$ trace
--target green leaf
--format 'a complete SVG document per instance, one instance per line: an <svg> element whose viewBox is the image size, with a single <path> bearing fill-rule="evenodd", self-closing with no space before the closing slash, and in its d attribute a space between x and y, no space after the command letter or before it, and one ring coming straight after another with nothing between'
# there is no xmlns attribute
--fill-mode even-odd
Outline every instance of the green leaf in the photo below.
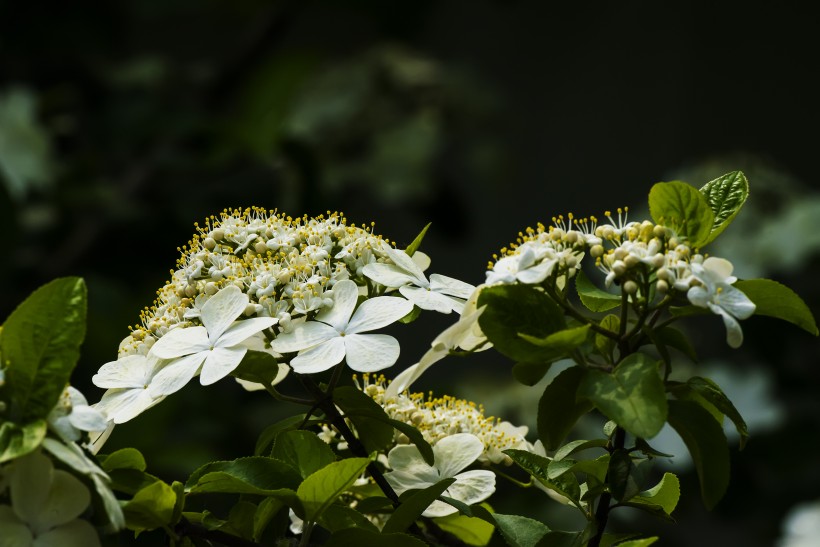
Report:
<svg viewBox="0 0 820 547"><path fill-rule="evenodd" d="M364 528L378 533L378 528L360 512L347 506L336 504L331 504L321 515L318 520L319 524L326 529L331 532L353 527Z"/></svg>
<svg viewBox="0 0 820 547"><path fill-rule="evenodd" d="M709 236L714 223L714 214L705 196L691 185L678 181L657 183L651 189L649 195L649 202L650 214L656 223L673 228L679 236L685 237L691 247L700 247L709 241Z"/></svg>
<svg viewBox="0 0 820 547"><path fill-rule="evenodd" d="M528 363L524 362L514 364L512 370L512 374L515 380L524 385L533 386L543 379L543 378L555 362L550 362Z"/></svg>
<svg viewBox="0 0 820 547"><path fill-rule="evenodd" d="M256 542L260 541L267 527L271 520L285 505L281 500L271 497L264 499L260 502L254 515L253 528L253 534L252 539Z"/></svg>
<svg viewBox="0 0 820 547"><path fill-rule="evenodd" d="M434 454L431 446L424 438L422 433L416 428L398 420L391 419L386 422L391 425L396 429L407 436L411 443L415 445L419 450L424 460L427 464L432 466L434 463Z"/></svg>
<svg viewBox="0 0 820 547"><path fill-rule="evenodd" d="M393 427L388 423L390 419L379 404L362 391L352 386L342 386L335 389L333 393L334 402L354 425L358 436L368 453L373 452L379 452L384 450L393 443Z"/></svg>
<svg viewBox="0 0 820 547"><path fill-rule="evenodd" d="M575 463L572 468L572 472L583 473L587 476L587 482L590 487L596 484L603 484L606 479L606 475L609 468L610 455L607 453L593 460L582 460Z"/></svg>
<svg viewBox="0 0 820 547"><path fill-rule="evenodd" d="M594 439L592 440L577 440L566 444L556 451L553 458L554 461L559 461L572 454L581 451L591 448L605 448L608 443L607 439Z"/></svg>
<svg viewBox="0 0 820 547"><path fill-rule="evenodd" d="M543 338L534 337L524 334L518 335L524 340L542 348L544 352L541 356L541 361L516 363L513 369L513 375L518 381L526 385L533 385L539 382L549 370L555 361L566 357L574 350L586 342L590 329L589 325L560 330Z"/></svg>
<svg viewBox="0 0 820 547"><path fill-rule="evenodd" d="M603 414L637 437L650 438L656 435L664 425L667 415L667 402L664 385L659 373L658 364L642 354L636 353L626 358L610 374L600 370L589 369L581 381L577 395L588 398Z"/></svg>
<svg viewBox="0 0 820 547"><path fill-rule="evenodd" d="M455 536L466 544L481 547L488 544L496 527L482 519L475 517L470 517L456 513L447 516L439 517L434 519L435 524L441 529Z"/></svg>
<svg viewBox="0 0 820 547"><path fill-rule="evenodd" d="M140 471L145 471L147 464L142 454L136 448L123 448L112 453L106 456L97 456L103 471L110 472L116 469L132 469Z"/></svg>
<svg viewBox="0 0 820 547"><path fill-rule="evenodd" d="M428 230L432 223L428 223L405 250L405 252L408 256L412 257L420 246Z"/></svg>
<svg viewBox="0 0 820 547"><path fill-rule="evenodd" d="M269 386L277 376L279 369L278 361L271 354L261 351L251 351L246 351L246 353L239 365L231 374L236 378Z"/></svg>
<svg viewBox="0 0 820 547"><path fill-rule="evenodd" d="M550 530L547 526L540 522L529 518L517 515L507 515L494 513L493 517L495 520L499 531L504 539L510 547L535 547L538 543Z"/></svg>
<svg viewBox="0 0 820 547"><path fill-rule="evenodd" d="M186 488L190 494L213 493L225 493L256 494L265 496L278 495L288 496L287 490L291 490L297 487L302 480L297 470L285 463L275 459L257 456L227 461L211 462L199 468L191 475L186 483Z"/></svg>
<svg viewBox="0 0 820 547"><path fill-rule="evenodd" d="M734 424L737 431L740 436L740 449L744 448L749 436L747 425L737 409L718 385L710 379L701 377L692 377L687 381L686 385L713 405L720 412L731 420Z"/></svg>
<svg viewBox="0 0 820 547"><path fill-rule="evenodd" d="M303 414L288 417L266 427L259 436L255 446L254 455L259 456L263 455L274 442L277 436L283 432L297 429L304 420Z"/></svg>
<svg viewBox="0 0 820 547"><path fill-rule="evenodd" d="M539 541L536 547L580 547L587 544L580 538L581 534L572 532L558 531L550 531Z"/></svg>
<svg viewBox="0 0 820 547"><path fill-rule="evenodd" d="M769 316L790 322L810 333L817 336L818 330L813 314L803 300L791 289L775 281L767 279L738 280L733 286L743 292L756 306L755 315Z"/></svg>
<svg viewBox="0 0 820 547"><path fill-rule="evenodd" d="M304 478L318 470L335 461L336 457L331 448L314 433L306 431L297 430L283 433L277 436L271 455L272 458L285 462L299 471L300 475Z"/></svg>
<svg viewBox="0 0 820 547"><path fill-rule="evenodd" d="M614 451L611 455L607 472L606 479L609 489L615 499L621 502L631 499L643 489L648 478L648 474L651 469L652 461L645 459L633 459L629 451L623 449Z"/></svg>
<svg viewBox="0 0 820 547"><path fill-rule="evenodd" d="M397 533L384 534L361 528L347 528L338 531L333 534L325 544L325 547L348 547L352 546L361 547L383 547L387 545L391 547L427 547L427 544L421 540L407 534Z"/></svg>
<svg viewBox="0 0 820 547"><path fill-rule="evenodd" d="M679 330L673 327L668 326L655 330L651 330L654 334L656 343L659 342L664 345L676 349L688 357L692 362L698 362L697 354L688 337Z"/></svg>
<svg viewBox="0 0 820 547"><path fill-rule="evenodd" d="M47 422L43 419L39 419L28 423L21 427L14 423L7 421L0 423L0 463L4 463L25 455L33 451L41 444L47 433Z"/></svg>
<svg viewBox="0 0 820 547"><path fill-rule="evenodd" d="M411 323L417 319L421 314L422 310L418 306L414 306L412 310L408 314L403 317L399 319L399 322L403 324L407 324Z"/></svg>
<svg viewBox="0 0 820 547"><path fill-rule="evenodd" d="M356 481L370 462L370 458L351 458L332 463L310 475L298 486L297 495L304 508L304 515L303 519L307 522L315 522L327 508L331 504Z"/></svg>
<svg viewBox="0 0 820 547"><path fill-rule="evenodd" d="M542 291L527 285L497 285L484 288L479 295L478 307L488 306L479 318L479 326L498 351L517 362L537 363L552 358L554 354L549 350L535 345L521 338L520 333L540 338L544 338L553 333L564 329L565 325L561 309Z"/></svg>
<svg viewBox="0 0 820 547"><path fill-rule="evenodd" d="M647 547L657 542L659 538L657 536L653 536L653 537L635 540L631 540L620 543L617 544L617 547Z"/></svg>
<svg viewBox="0 0 820 547"><path fill-rule="evenodd" d="M158 480L147 486L136 493L132 500L128 501L123 507L127 528L138 532L155 529L173 524L174 510L176 502L176 494L170 485Z"/></svg>
<svg viewBox="0 0 820 547"><path fill-rule="evenodd" d="M613 338L596 333L595 336L595 347L607 360L611 360L611 356L617 342ZM604 317L600 323L600 327L614 333L618 333L620 326L620 320L618 316L611 314Z"/></svg>
<svg viewBox="0 0 820 547"><path fill-rule="evenodd" d="M539 401L537 419L537 428L539 437L547 450L554 450L559 447L570 432L579 418L591 410L592 404L586 400L577 400L576 395L585 373L584 369L578 366L573 366L563 371L547 385L542 396Z"/></svg>
<svg viewBox="0 0 820 547"><path fill-rule="evenodd" d="M601 312L609 310L619 306L622 299L620 295L611 293L600 289L592 283L580 268L576 275L576 290L583 305L593 312Z"/></svg>
<svg viewBox="0 0 820 547"><path fill-rule="evenodd" d="M253 538L254 524L254 518L257 511L257 505L251 502L244 500L239 500L231 509L228 517L226 531L244 539L249 540Z"/></svg>
<svg viewBox="0 0 820 547"><path fill-rule="evenodd" d="M700 191L704 196L713 213L714 218L710 233L704 245L714 240L731 223L742 207L749 195L749 184L744 174L740 171L733 171L711 181L702 187Z"/></svg>
<svg viewBox="0 0 820 547"><path fill-rule="evenodd" d="M728 486L730 461L726 438L721 427L705 409L692 401L669 401L669 423L681 437L690 452L698 474L703 502L707 509L712 509L723 496Z"/></svg>
<svg viewBox="0 0 820 547"><path fill-rule="evenodd" d="M69 380L70 375L79 357L79 349L84 339L86 326L86 287L82 278L68 277L55 280L39 288L14 310L0 330L0 347L6 378L5 389L10 395L9 415L13 421L26 422L33 419L46 418L57 402Z"/></svg>
<svg viewBox="0 0 820 547"><path fill-rule="evenodd" d="M673 473L665 473L659 483L652 488L631 499L630 502L633 505L652 505L660 507L665 513L670 516L676 507L680 497L680 484L678 479Z"/></svg>
<svg viewBox="0 0 820 547"><path fill-rule="evenodd" d="M571 500L577 505L580 495L580 487L578 483L577 478L573 473L564 473L553 480L549 475L550 459L528 451L509 449L502 452L509 456L515 463L548 488L555 491Z"/></svg>
<svg viewBox="0 0 820 547"><path fill-rule="evenodd" d="M451 485L455 482L455 478L449 478L438 482L436 484L414 493L408 497L402 497L402 503L396 509L384 526L382 531L386 533L399 532L403 532L418 519L421 515L429 506L434 501Z"/></svg>

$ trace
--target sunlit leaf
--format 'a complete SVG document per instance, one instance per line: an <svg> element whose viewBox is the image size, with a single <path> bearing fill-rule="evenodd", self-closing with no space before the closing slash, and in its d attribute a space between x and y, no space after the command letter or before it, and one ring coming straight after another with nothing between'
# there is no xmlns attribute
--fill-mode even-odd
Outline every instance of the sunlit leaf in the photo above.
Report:
<svg viewBox="0 0 820 547"><path fill-rule="evenodd" d="M656 223L673 228L679 236L685 237L691 247L699 247L707 243L714 223L714 214L705 196L691 185L678 181L656 183L651 189L649 195L649 202L650 214Z"/></svg>

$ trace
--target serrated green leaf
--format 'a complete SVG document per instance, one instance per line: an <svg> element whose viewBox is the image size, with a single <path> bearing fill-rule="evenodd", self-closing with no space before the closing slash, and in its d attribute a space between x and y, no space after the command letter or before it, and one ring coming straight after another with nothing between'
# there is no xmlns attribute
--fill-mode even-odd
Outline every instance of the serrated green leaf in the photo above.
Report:
<svg viewBox="0 0 820 547"><path fill-rule="evenodd" d="M550 530L546 525L533 519L517 515L507 515L495 513L492 517L496 520L497 527L504 539L510 547L535 547L538 543Z"/></svg>
<svg viewBox="0 0 820 547"><path fill-rule="evenodd" d="M265 496L280 495L287 497L291 491L299 485L302 479L297 470L288 464L275 459L257 456L253 456L229 461L212 462L204 465L191 474L186 484L189 494L216 493L256 494Z"/></svg>
<svg viewBox="0 0 820 547"><path fill-rule="evenodd" d="M520 467L526 471L534 478L550 489L555 491L571 500L577 505L580 497L580 487L576 476L572 473L565 473L553 480L549 478L549 471L550 459L528 451L509 449L502 452L507 455Z"/></svg>
<svg viewBox="0 0 820 547"><path fill-rule="evenodd" d="M97 456L103 471L110 472L116 469L134 469L140 471L145 471L147 464L142 454L136 448L123 448L112 453L106 456Z"/></svg>
<svg viewBox="0 0 820 547"><path fill-rule="evenodd" d="M714 223L714 214L705 196L691 185L678 181L656 183L651 189L649 195L649 202L650 214L656 223L673 228L679 236L685 237L691 247L700 247L707 242Z"/></svg>
<svg viewBox="0 0 820 547"><path fill-rule="evenodd" d="M767 279L738 280L733 286L743 292L756 306L755 315L762 315L781 319L794 324L813 335L818 336L818 329L812 312L801 298L789 288L775 281Z"/></svg>
<svg viewBox="0 0 820 547"><path fill-rule="evenodd" d="M154 482L137 492L132 499L123 505L123 512L125 516L127 528L138 532L150 530L173 524L174 509L176 502L176 494L170 485L158 480Z"/></svg>
<svg viewBox="0 0 820 547"><path fill-rule="evenodd" d="M428 230L432 223L428 223L405 250L405 253L409 256L413 256L420 246Z"/></svg>
<svg viewBox="0 0 820 547"><path fill-rule="evenodd" d="M571 454L591 448L605 448L608 442L606 439L595 439L591 440L575 440L559 448L555 453L553 458L555 461L559 461Z"/></svg>
<svg viewBox="0 0 820 547"><path fill-rule="evenodd" d="M84 339L86 326L86 287L82 278L68 277L55 280L39 288L14 310L0 330L0 352L2 356L6 383L4 390L9 394L10 404L7 416L18 423L22 423L46 417L56 404L66 385L79 357L79 349Z"/></svg>
<svg viewBox="0 0 820 547"><path fill-rule="evenodd" d="M575 280L577 293L583 305L593 312L601 312L609 310L619 306L622 299L620 295L607 292L599 288L592 283L582 270L578 269Z"/></svg>
<svg viewBox="0 0 820 547"><path fill-rule="evenodd" d="M714 240L731 223L742 207L749 195L749 184L744 174L740 171L733 171L711 181L702 187L700 191L704 196L712 211L714 216L713 224L709 235L704 245Z"/></svg>
<svg viewBox="0 0 820 547"><path fill-rule="evenodd" d="M257 509L257 505L246 500L239 500L230 510L224 531L247 540L251 540L253 536L254 526L254 519Z"/></svg>
<svg viewBox="0 0 820 547"><path fill-rule="evenodd" d="M253 541L259 542L272 518L281 510L285 507L285 504L279 499L269 497L264 499L260 502L254 515L253 528Z"/></svg>
<svg viewBox="0 0 820 547"><path fill-rule="evenodd" d="M351 458L332 463L310 475L299 486L296 493L304 509L304 520L308 522L315 522L322 513L346 490L356 481L370 462L370 458Z"/></svg>
<svg viewBox="0 0 820 547"><path fill-rule="evenodd" d="M573 472L580 473L584 473L587 477L587 482L590 487L596 484L604 484L609 466L610 455L607 453L593 460L582 460L575 463L572 468Z"/></svg>
<svg viewBox="0 0 820 547"><path fill-rule="evenodd" d="M544 338L553 333L564 329L565 323L561 309L542 291L527 285L497 285L485 288L481 291L478 302L478 307L487 306L479 319L479 324L483 332L498 351L517 362L537 363L550 358L552 353L521 338L520 333L540 338Z"/></svg>
<svg viewBox="0 0 820 547"><path fill-rule="evenodd" d="M670 425L680 436L688 448L698 474L703 502L707 509L712 509L723 496L728 486L730 461L726 438L721 427L705 409L693 402L669 400L669 411L668 420Z"/></svg>
<svg viewBox="0 0 820 547"><path fill-rule="evenodd" d="M586 544L581 538L581 533L558 531L550 531L537 543L536 547L581 547Z"/></svg>
<svg viewBox="0 0 820 547"><path fill-rule="evenodd" d="M727 417L733 422L740 437L740 448L743 449L749 436L747 425L737 409L724 393L718 384L708 378L698 377L692 377L687 381L686 385L713 405L720 412Z"/></svg>
<svg viewBox="0 0 820 547"><path fill-rule="evenodd" d="M585 400L577 400L576 395L585 373L584 369L578 366L573 366L563 371L547 385L542 396L539 401L537 419L537 428L539 437L547 450L554 450L559 447L570 432L579 418L591 410L592 404Z"/></svg>
<svg viewBox="0 0 820 547"><path fill-rule="evenodd" d="M637 505L643 504L660 506L666 514L670 516L676 507L680 497L680 484L678 479L673 473L665 473L659 483L652 488L631 499L631 503Z"/></svg>
<svg viewBox="0 0 820 547"><path fill-rule="evenodd" d="M258 437L254 451L254 456L261 456L269 451L277 436L283 432L297 429L304 420L303 414L288 417L266 427Z"/></svg>
<svg viewBox="0 0 820 547"><path fill-rule="evenodd" d="M41 444L47 433L47 422L43 419L38 419L21 426L9 421L0 423L0 463L4 463L25 455L33 451Z"/></svg>
<svg viewBox="0 0 820 547"><path fill-rule="evenodd" d="M452 477L438 482L436 484L414 493L407 497L402 496L402 503L396 509L384 526L382 531L386 533L403 532L418 519L429 506L434 501L451 485L456 481Z"/></svg>
<svg viewBox="0 0 820 547"><path fill-rule="evenodd" d="M465 544L480 547L488 544L496 527L482 519L475 517L470 517L454 513L454 514L434 519L435 524L441 529L455 536Z"/></svg>
<svg viewBox="0 0 820 547"><path fill-rule="evenodd" d="M407 534L399 533L384 534L361 528L347 528L334 533L325 544L325 547L348 547L352 546L361 547L383 547L387 545L391 547L428 547L423 541Z"/></svg>
<svg viewBox="0 0 820 547"><path fill-rule="evenodd" d="M665 424L667 413L667 403L665 389L656 363L643 354L635 353L626 358L610 373L592 369L588 371L581 381L578 390L578 395L587 398L606 416L637 437L650 438L656 435Z"/></svg>
<svg viewBox="0 0 820 547"><path fill-rule="evenodd" d="M300 475L304 478L336 460L335 455L328 445L321 440L315 433L300 430L284 432L277 437L271 454L272 458L285 462L299 471Z"/></svg>
<svg viewBox="0 0 820 547"><path fill-rule="evenodd" d="M543 338L520 333L519 336L528 342L540 347L554 352L556 357L565 355L585 343L588 337L590 329L590 325L584 325L579 327L569 328L555 332Z"/></svg>

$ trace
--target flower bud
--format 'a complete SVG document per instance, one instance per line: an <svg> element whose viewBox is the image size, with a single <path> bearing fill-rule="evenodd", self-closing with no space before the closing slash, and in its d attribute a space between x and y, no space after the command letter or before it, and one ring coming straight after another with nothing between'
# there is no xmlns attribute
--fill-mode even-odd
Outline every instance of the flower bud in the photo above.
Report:
<svg viewBox="0 0 820 547"><path fill-rule="evenodd" d="M599 244L595 244L597 245L593 245L590 249L590 255L594 258L598 258L602 256L604 252L604 247Z"/></svg>
<svg viewBox="0 0 820 547"><path fill-rule="evenodd" d="M624 262L628 269L629 268L633 268L639 264L640 262L640 258L633 254L629 254L624 258Z"/></svg>
<svg viewBox="0 0 820 547"><path fill-rule="evenodd" d="M216 245L216 241L214 238L210 237L206 237L203 242L203 246L208 250L211 251L215 249Z"/></svg>
<svg viewBox="0 0 820 547"><path fill-rule="evenodd" d="M624 262L620 260L616 260L613 264L611 269L613 273L617 276L621 276L626 272L627 268Z"/></svg>
<svg viewBox="0 0 820 547"><path fill-rule="evenodd" d="M656 284L656 288L658 293L664 294L668 292L669 287L667 282L663 280L658 280Z"/></svg>
<svg viewBox="0 0 820 547"><path fill-rule="evenodd" d="M207 294L212 296L218 292L218 288L216 284L217 283L209 282L205 284L204 291Z"/></svg>
<svg viewBox="0 0 820 547"><path fill-rule="evenodd" d="M268 250L268 248L265 242L261 241L257 241L254 246L254 250L259 254L265 254Z"/></svg>
<svg viewBox="0 0 820 547"><path fill-rule="evenodd" d="M224 230L220 228L217 228L209 233L209 237L213 239L218 242L219 241L220 241L225 238Z"/></svg>
<svg viewBox="0 0 820 547"><path fill-rule="evenodd" d="M636 282L631 280L627 280L623 285L623 292L631 295L637 293L638 289L638 286Z"/></svg>

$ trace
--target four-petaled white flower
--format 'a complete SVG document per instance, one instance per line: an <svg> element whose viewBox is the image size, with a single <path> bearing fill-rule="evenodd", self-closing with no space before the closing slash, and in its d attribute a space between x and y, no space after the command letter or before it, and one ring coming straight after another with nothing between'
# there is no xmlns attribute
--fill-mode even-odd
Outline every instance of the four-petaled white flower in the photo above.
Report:
<svg viewBox="0 0 820 547"><path fill-rule="evenodd" d="M138 354L131 354L114 361L105 363L92 378L92 382L99 387L107 389L101 400L93 407L105 414L108 420L116 424L125 423L163 400L164 396L155 396L150 393L149 388L155 375L161 368L162 362L155 357Z"/></svg>
<svg viewBox="0 0 820 547"><path fill-rule="evenodd" d="M313 321L307 321L294 327L291 332L280 334L271 344L271 348L279 353L301 352L289 362L294 371L301 374L321 372L333 367L345 358L351 369L361 372L372 372L392 366L398 358L400 350L398 341L389 335L362 334L391 324L412 311L412 303L402 298L387 296L377 297L366 300L356 310L356 304L359 292L356 283L349 279L337 282L332 291L334 303L332 307L319 313Z"/></svg>
<svg viewBox="0 0 820 547"><path fill-rule="evenodd" d="M442 494L469 505L486 500L495 490L495 474L488 470L473 470L462 472L466 467L475 462L484 450L484 445L477 436L467 433L460 433L442 439L432 447L434 455L434 465L430 466L423 459L416 445L400 445L393 448L388 455L388 465L393 470L385 474L385 478L398 494L413 489L424 489L446 478L456 478L455 482ZM444 502L436 500L422 514L426 517L440 517L455 513L457 509Z"/></svg>
<svg viewBox="0 0 820 547"><path fill-rule="evenodd" d="M737 319L745 319L751 316L755 310L755 304L740 290L731 285L737 280L731 275L733 268L732 264L727 260L715 257L705 259L702 264L691 263L692 276L703 284L689 288L686 296L693 305L701 307L708 307L712 312L721 316L727 331L727 342L730 347L737 348L743 343L743 333Z"/></svg>
<svg viewBox="0 0 820 547"><path fill-rule="evenodd" d="M450 277L437 274L432 274L428 280L417 263L403 251L397 250L385 244L384 251L394 264L376 263L367 264L363 267L362 273L374 281L390 288L398 288L401 294L421 309L437 311L443 313L454 311L460 314L464 306L464 302L476 287Z"/></svg>
<svg viewBox="0 0 820 547"><path fill-rule="evenodd" d="M159 358L172 360L155 375L149 387L150 394L155 397L172 394L180 389L201 371L200 378L201 385L210 385L230 374L237 367L248 350L242 343L255 334L276 324L277 318L259 317L235 322L243 313L249 302L249 297L234 285L229 285L218 292L202 306L200 318L204 326L198 326L172 329L152 346L150 353Z"/></svg>
<svg viewBox="0 0 820 547"><path fill-rule="evenodd" d="M95 528L89 522L78 518L92 502L90 492L79 479L64 470L55 470L51 460L38 450L16 460L4 470L10 475L9 485L11 505L0 505L0 545L19 547L93 547L101 545Z"/></svg>
<svg viewBox="0 0 820 547"><path fill-rule="evenodd" d="M81 436L80 430L89 432L103 430L107 427L106 417L97 409L90 406L81 392L72 386L66 386L57 403L48 416L48 423L52 430L56 432L63 441L70 442L78 441Z"/></svg>
<svg viewBox="0 0 820 547"><path fill-rule="evenodd" d="M486 274L486 284L490 285L499 283L508 284L519 282L527 284L539 284L550 275L559 260L552 249L544 245L536 246L524 244L518 254L508 255L498 260Z"/></svg>

